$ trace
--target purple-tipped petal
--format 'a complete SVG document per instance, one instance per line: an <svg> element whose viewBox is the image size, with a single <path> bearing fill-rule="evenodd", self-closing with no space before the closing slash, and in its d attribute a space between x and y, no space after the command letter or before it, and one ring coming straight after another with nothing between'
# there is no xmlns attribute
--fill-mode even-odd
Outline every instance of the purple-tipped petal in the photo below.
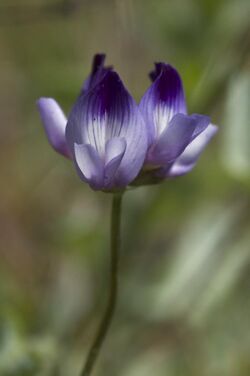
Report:
<svg viewBox="0 0 250 376"><path fill-rule="evenodd" d="M184 175L193 169L197 162L200 156L204 149L216 133L218 130L217 126L211 124L191 142L180 156L174 163L167 173L167 176L171 177L175 177L179 176Z"/></svg>
<svg viewBox="0 0 250 376"><path fill-rule="evenodd" d="M95 149L91 145L87 144L80 144L74 143L74 151L75 161L77 166L81 173L80 178L89 183L93 189L101 189L103 185L104 179L104 175L103 162Z"/></svg>
<svg viewBox="0 0 250 376"><path fill-rule="evenodd" d="M92 63L92 67L90 76L86 79L83 85L82 92L84 93L88 90L94 87L104 76L107 71L112 70L112 67L104 67L104 64L106 56L105 54L95 54Z"/></svg>
<svg viewBox="0 0 250 376"><path fill-rule="evenodd" d="M115 183L115 187L124 187L136 177L144 161L147 147L147 135L144 121L135 102L124 87L122 82L117 74L112 71L107 71L103 79L85 94L79 97L70 115L66 129L66 136L69 147L72 151L74 143L92 145L102 159L106 159L106 152L105 147L108 140L115 138L124 138L127 146L124 155L116 172Z"/></svg>
<svg viewBox="0 0 250 376"><path fill-rule="evenodd" d="M186 114L186 106L182 82L178 72L170 65L162 63L157 63L155 71L151 73L151 77L154 81L143 97L140 103L140 109L145 119L149 135L149 142L153 143L164 131L173 117L178 113Z"/></svg>
<svg viewBox="0 0 250 376"><path fill-rule="evenodd" d="M200 115L195 114L190 116L182 114L178 114L173 117L166 129L160 137L157 143L153 145L149 150L147 158L147 163L151 164L160 165L168 164L174 161L185 149L189 143L203 131L204 131L210 122L210 118L206 116Z"/></svg>
<svg viewBox="0 0 250 376"><path fill-rule="evenodd" d="M161 69L162 63L155 63L155 67L154 70L152 70L149 74L149 76L152 82L154 82L160 74L161 73ZM164 62L163 65L165 65Z"/></svg>
<svg viewBox="0 0 250 376"><path fill-rule="evenodd" d="M105 160L104 179L104 183L106 188L115 185L115 175L117 170L120 165L126 149L127 144L125 138L121 138L115 137L107 141L105 149Z"/></svg>
<svg viewBox="0 0 250 376"><path fill-rule="evenodd" d="M67 120L62 110L58 104L54 99L50 98L41 98L37 101L37 105L41 118L47 137L52 147L59 153L63 155L68 158L70 158L70 152L68 148L66 143L65 132Z"/></svg>

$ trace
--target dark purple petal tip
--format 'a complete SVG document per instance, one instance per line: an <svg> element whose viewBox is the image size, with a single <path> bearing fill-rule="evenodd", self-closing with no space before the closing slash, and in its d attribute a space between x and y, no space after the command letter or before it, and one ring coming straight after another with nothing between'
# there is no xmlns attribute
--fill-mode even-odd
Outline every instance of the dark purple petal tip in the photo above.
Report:
<svg viewBox="0 0 250 376"><path fill-rule="evenodd" d="M152 82L154 82L160 74L161 72L161 65L164 63L155 63L155 69L150 72L149 75L150 78Z"/></svg>
<svg viewBox="0 0 250 376"><path fill-rule="evenodd" d="M104 76L100 83L93 92L94 97L98 98L99 103L98 104L98 109L96 108L97 111L99 111L100 115L108 114L114 110L119 111L123 113L124 109L124 105L126 106L128 98L124 97L124 93L125 89L121 80L116 72L112 71L107 71Z"/></svg>
<svg viewBox="0 0 250 376"><path fill-rule="evenodd" d="M94 55L93 61L92 64L92 69L91 74L95 74L97 71L99 69L104 67L104 64L106 56L105 54L101 53L102 54L98 54Z"/></svg>
<svg viewBox="0 0 250 376"><path fill-rule="evenodd" d="M156 83L155 88L155 92L157 96L157 99L163 102L172 103L176 101L176 99L184 101L184 93L183 88L182 81L176 69L171 66L171 65L163 63L155 63L155 71L151 73L151 77L154 77L153 81Z"/></svg>
<svg viewBox="0 0 250 376"><path fill-rule="evenodd" d="M106 58L106 54L96 54L93 59L92 64L91 72L89 77L88 77L84 83L82 91L84 93L88 90L93 88L96 84L101 81L107 72L112 70L114 68L111 66L105 67L104 64Z"/></svg>

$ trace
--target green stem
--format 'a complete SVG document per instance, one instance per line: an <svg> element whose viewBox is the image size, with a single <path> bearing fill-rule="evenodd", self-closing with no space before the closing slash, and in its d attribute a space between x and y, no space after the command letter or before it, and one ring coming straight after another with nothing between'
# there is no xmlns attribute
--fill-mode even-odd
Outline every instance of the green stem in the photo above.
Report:
<svg viewBox="0 0 250 376"><path fill-rule="evenodd" d="M111 323L114 313L116 305L117 298L118 280L118 267L120 244L120 233L121 215L122 193L113 195L111 217L111 243L110 247L111 251L110 266L110 276L109 295L107 307L99 327L93 343L88 354L86 362L84 367L80 375L83 376L89 376L93 369L102 346Z"/></svg>

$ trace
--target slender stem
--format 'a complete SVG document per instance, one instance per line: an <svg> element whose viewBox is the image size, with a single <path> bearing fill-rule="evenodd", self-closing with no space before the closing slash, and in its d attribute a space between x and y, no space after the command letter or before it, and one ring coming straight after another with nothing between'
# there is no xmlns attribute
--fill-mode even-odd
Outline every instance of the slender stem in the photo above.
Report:
<svg viewBox="0 0 250 376"><path fill-rule="evenodd" d="M111 239L110 250L111 250L110 267L110 276L109 295L107 307L101 322L94 340L89 352L87 358L85 365L80 375L83 376L89 376L91 373L95 364L100 351L109 328L112 320L116 305L118 284L118 263L119 259L120 239L121 210L122 198L122 193L113 195L111 215L111 231L110 235Z"/></svg>

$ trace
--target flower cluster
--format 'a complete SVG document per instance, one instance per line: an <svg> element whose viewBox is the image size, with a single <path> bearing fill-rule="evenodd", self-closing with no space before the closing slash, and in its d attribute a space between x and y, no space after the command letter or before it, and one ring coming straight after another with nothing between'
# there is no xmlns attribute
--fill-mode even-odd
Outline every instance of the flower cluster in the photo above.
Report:
<svg viewBox="0 0 250 376"><path fill-rule="evenodd" d="M80 178L96 190L111 191L124 188L130 184L140 185L161 181L165 179L186 174L194 167L202 151L216 132L218 127L211 124L208 116L194 114L188 116L181 78L176 70L168 64L160 63L155 63L155 70L150 73L152 84L143 96L139 105L134 100L126 89L117 73L110 67L104 67L105 54L98 54L93 58L92 72L85 82L81 91L67 119L60 107L54 99L48 98L40 98L37 103L41 117L49 142L56 151L72 160Z"/></svg>

